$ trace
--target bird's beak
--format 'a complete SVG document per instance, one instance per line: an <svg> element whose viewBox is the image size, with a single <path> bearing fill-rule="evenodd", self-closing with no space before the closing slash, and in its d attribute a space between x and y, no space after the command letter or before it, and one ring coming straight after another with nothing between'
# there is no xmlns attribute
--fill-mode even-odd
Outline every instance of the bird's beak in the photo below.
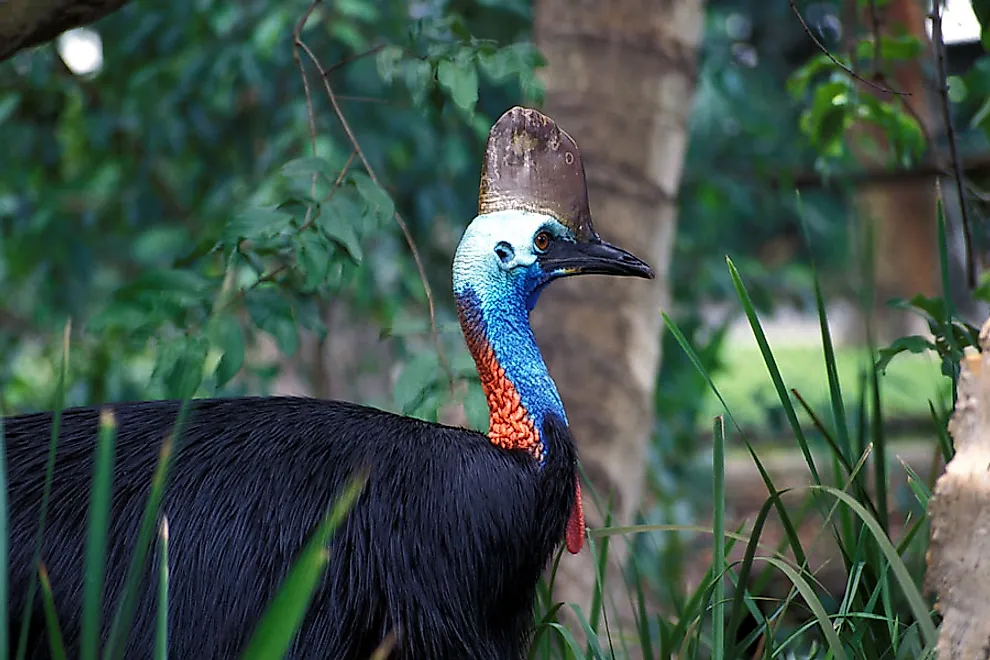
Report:
<svg viewBox="0 0 990 660"><path fill-rule="evenodd" d="M651 267L643 261L625 250L603 241L594 239L590 241L571 242L567 241L554 241L546 253L538 258L543 269L552 275L563 276L582 274L598 274L618 276L629 276L653 279L655 275Z"/></svg>

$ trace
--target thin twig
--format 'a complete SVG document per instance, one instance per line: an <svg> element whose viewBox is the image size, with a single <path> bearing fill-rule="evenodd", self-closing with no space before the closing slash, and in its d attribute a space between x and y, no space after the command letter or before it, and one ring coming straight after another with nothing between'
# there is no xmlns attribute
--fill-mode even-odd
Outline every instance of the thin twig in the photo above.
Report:
<svg viewBox="0 0 990 660"><path fill-rule="evenodd" d="M451 393L455 392L455 377L443 350L436 322L434 297L417 247L407 225L397 210L394 213L394 218L403 234L412 254L427 299L431 328L440 363L446 374ZM343 129L369 176L375 185L382 188L374 170L361 149L357 138L343 114L338 101L327 77L323 75L322 79L332 107ZM318 59L308 46L300 40L299 45L319 71L324 71ZM322 0L313 0L313 5L318 4Z"/></svg>
<svg viewBox="0 0 990 660"><path fill-rule="evenodd" d="M306 100L306 105L311 138L311 145L313 156L317 158L317 135L314 110L306 71L299 53L299 47L301 43L301 33L305 24L320 0L314 0L298 21L293 32L293 57L300 71ZM304 219L303 228L310 226L315 219L311 206L307 205L306 213ZM317 171L312 174L310 198L314 197L317 178Z"/></svg>
<svg viewBox="0 0 990 660"><path fill-rule="evenodd" d="M351 154L340 171L330 191L321 204L325 204L330 201L338 189L358 152L352 150ZM299 228L298 232L301 233L310 227L320 215L320 210L316 213Z"/></svg>
<svg viewBox="0 0 990 660"><path fill-rule="evenodd" d="M354 159L358 154L357 150L353 150L341 170L330 191L324 200L324 204L331 199L341 184L346 173L349 169Z"/></svg>
<svg viewBox="0 0 990 660"><path fill-rule="evenodd" d="M945 46L942 31L942 20L940 2L935 0L930 16L932 23L932 41L937 61L936 74L943 115L960 209L964 238L967 280L971 289L976 289L977 283L976 266L972 246L972 239L964 189L963 170L958 151L948 92L946 68Z"/></svg>
<svg viewBox="0 0 990 660"><path fill-rule="evenodd" d="M893 89L873 82L861 76L836 58L818 38L811 29L800 12L796 5L796 0L788 0L792 10L797 17L805 31L819 49L838 67L853 78L878 91L890 94L904 96L911 96L909 92L898 91Z"/></svg>
<svg viewBox="0 0 990 660"><path fill-rule="evenodd" d="M324 70L320 69L324 77L328 76L337 70L357 60L377 53L385 48L386 44L381 44L368 50L343 59Z"/></svg>
<svg viewBox="0 0 990 660"><path fill-rule="evenodd" d="M876 0L869 0L868 7L872 25L872 31L874 39L874 61L873 65L874 71L874 75L882 75L882 65L883 61L882 54L882 44L881 27L878 9Z"/></svg>
<svg viewBox="0 0 990 660"><path fill-rule="evenodd" d="M337 99L340 101L345 101L367 103L373 103L387 105L401 106L404 104L400 101L386 98L366 96L337 95Z"/></svg>

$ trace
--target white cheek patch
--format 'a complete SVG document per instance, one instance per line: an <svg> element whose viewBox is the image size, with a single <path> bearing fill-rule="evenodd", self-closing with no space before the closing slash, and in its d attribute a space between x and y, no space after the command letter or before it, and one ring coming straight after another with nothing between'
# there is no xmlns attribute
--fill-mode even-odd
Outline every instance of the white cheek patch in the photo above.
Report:
<svg viewBox="0 0 990 660"><path fill-rule="evenodd" d="M520 267L527 268L536 262L537 256L530 251L529 253L522 252L516 248L514 257L512 259L505 261L499 261L499 265L503 271L508 272Z"/></svg>
<svg viewBox="0 0 990 660"><path fill-rule="evenodd" d="M547 228L557 236L566 235L567 229L551 216L519 210L508 210L477 216L467 228L457 249L453 271L455 292L469 285L476 289L496 277L505 277L499 273L508 273L518 269L529 269L539 258L533 247L533 237L542 228ZM498 244L508 244L513 254L507 255L508 249L498 254Z"/></svg>

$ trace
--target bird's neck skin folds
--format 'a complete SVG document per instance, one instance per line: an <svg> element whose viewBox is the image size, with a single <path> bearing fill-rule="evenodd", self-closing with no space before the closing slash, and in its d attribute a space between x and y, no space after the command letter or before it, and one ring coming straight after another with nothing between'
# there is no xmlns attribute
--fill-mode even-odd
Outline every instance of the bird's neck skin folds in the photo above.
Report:
<svg viewBox="0 0 990 660"><path fill-rule="evenodd" d="M547 457L546 441L540 436L547 415L556 415L560 422L566 424L562 403L538 348L529 323L529 311L547 280L531 251L532 236L550 217L524 212L506 211L476 217L468 227L458 247L453 264L453 280L455 299L461 327L477 367L490 412L489 440L504 449L525 449L542 467ZM507 264L498 251L499 245L512 262Z"/></svg>
<svg viewBox="0 0 990 660"><path fill-rule="evenodd" d="M538 349L529 323L524 297L496 302L497 296L487 296L466 285L456 296L458 315L469 349L475 361L490 412L489 437L492 443L505 449L521 449L527 451L542 465L546 458L546 447L539 433L547 413L557 414L562 421L566 420L557 390Z"/></svg>

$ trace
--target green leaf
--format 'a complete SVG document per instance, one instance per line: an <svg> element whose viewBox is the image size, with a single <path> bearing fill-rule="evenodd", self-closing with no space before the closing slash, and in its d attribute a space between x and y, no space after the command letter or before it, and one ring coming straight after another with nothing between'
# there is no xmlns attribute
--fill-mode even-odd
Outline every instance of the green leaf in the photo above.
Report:
<svg viewBox="0 0 990 660"><path fill-rule="evenodd" d="M407 362L403 366L393 388L393 398L397 407L406 414L413 410L425 393L431 389L436 381L439 366L439 362L435 353L431 351L423 351L416 354Z"/></svg>
<svg viewBox="0 0 990 660"><path fill-rule="evenodd" d="M937 297L927 297L921 294L917 294L909 300L897 299L891 301L891 305L896 308L909 310L910 311L920 312L923 317L941 324L947 324L949 319L948 308L944 299Z"/></svg>
<svg viewBox="0 0 990 660"><path fill-rule="evenodd" d="M412 98L414 104L418 107L425 103L428 93L433 87L435 79L434 67L429 61L422 59L406 59L403 64L404 82Z"/></svg>
<svg viewBox="0 0 990 660"><path fill-rule="evenodd" d="M389 194L364 173L353 173L352 179L358 192L367 204L367 208L378 222L391 220L395 213L395 206Z"/></svg>
<svg viewBox="0 0 990 660"><path fill-rule="evenodd" d="M2 124L12 115L19 105L22 96L17 92L6 94L0 101L0 124Z"/></svg>
<svg viewBox="0 0 990 660"><path fill-rule="evenodd" d="M185 335L181 335L160 344L157 354L152 378L161 384L167 397L181 399L192 397L202 380L204 363L208 348L208 343L204 338Z"/></svg>
<svg viewBox="0 0 990 660"><path fill-rule="evenodd" d="M985 130L990 127L984 125L988 117L990 117L990 95L983 102L981 106L973 116L970 122L970 128L976 128L981 127Z"/></svg>
<svg viewBox="0 0 990 660"><path fill-rule="evenodd" d="M298 347L298 332L294 320L292 308L289 302L275 291L267 290L251 290L246 295L246 305L253 322L262 330L274 337L281 351L289 356L293 355Z"/></svg>
<svg viewBox="0 0 990 660"><path fill-rule="evenodd" d="M303 290L313 291L326 281L330 266L330 247L320 233L308 231L298 237L296 245L297 270L301 271L304 276Z"/></svg>
<svg viewBox="0 0 990 660"><path fill-rule="evenodd" d="M827 108L821 116L820 121L818 125L816 134L819 144L826 148L840 139L844 130L847 116L846 107L842 105L834 105Z"/></svg>
<svg viewBox="0 0 990 660"><path fill-rule="evenodd" d="M478 78L477 71L474 61L465 57L458 57L454 59L446 59L439 62L437 70L437 79L441 86L448 90L454 103L463 110L470 113L473 111L478 99Z"/></svg>
<svg viewBox="0 0 990 660"><path fill-rule="evenodd" d="M973 12L977 19L981 27L981 42L985 50L990 51L990 0L972 0L971 4Z"/></svg>
<svg viewBox="0 0 990 660"><path fill-rule="evenodd" d="M401 69L400 64L403 59L403 50L400 46L390 45L385 47L376 54L376 68L380 78L386 83L391 83Z"/></svg>
<svg viewBox="0 0 990 660"><path fill-rule="evenodd" d="M361 211L350 197L345 194L338 194L333 198L323 214L317 220L317 224L327 238L341 247L355 264L359 264L363 258L360 242L354 227L361 221Z"/></svg>
<svg viewBox="0 0 990 660"><path fill-rule="evenodd" d="M209 329L210 339L214 345L221 350L223 354L216 367L214 376L216 381L216 387L221 387L231 380L237 373L243 364L245 355L245 349L242 330L240 325L235 317L231 315L225 315L211 319Z"/></svg>
<svg viewBox="0 0 990 660"><path fill-rule="evenodd" d="M291 225L292 215L274 208L267 208L253 207L245 210L234 216L226 226L222 235L222 242L229 246L234 246L242 240L256 240L277 235L289 229Z"/></svg>
<svg viewBox="0 0 990 660"><path fill-rule="evenodd" d="M322 311L319 299L311 297L297 299L294 304L294 309L295 317L299 325L308 330L316 334L321 342L326 336L327 329L322 316Z"/></svg>
<svg viewBox="0 0 990 660"><path fill-rule="evenodd" d="M910 33L896 36L886 35L881 37L880 48L884 60L912 61L923 53L923 46L920 39ZM876 49L873 37L859 41L856 45L856 58L863 60L869 60L875 56Z"/></svg>
<svg viewBox="0 0 990 660"><path fill-rule="evenodd" d="M876 369L881 372L885 372L887 367L892 359L897 355L905 351L917 354L923 353L930 350L936 350L936 346L924 337L916 335L899 337L887 348L880 349L879 354L879 358L876 364Z"/></svg>
<svg viewBox="0 0 990 660"><path fill-rule="evenodd" d="M828 56L823 53L813 57L805 64L796 70L789 78L787 82L787 91L792 98L797 101L801 101L806 93L811 82L818 76L836 69L837 68Z"/></svg>
<svg viewBox="0 0 990 660"><path fill-rule="evenodd" d="M330 173L332 169L328 161L322 158L314 156L309 156L292 160L283 165L280 171L282 175L292 178L301 177L312 177L313 174L320 176L329 177Z"/></svg>
<svg viewBox="0 0 990 660"><path fill-rule="evenodd" d="M520 73L521 64L519 56L516 50L512 45L491 53L480 52L478 58L478 63L482 72L494 82L500 82L512 76Z"/></svg>

